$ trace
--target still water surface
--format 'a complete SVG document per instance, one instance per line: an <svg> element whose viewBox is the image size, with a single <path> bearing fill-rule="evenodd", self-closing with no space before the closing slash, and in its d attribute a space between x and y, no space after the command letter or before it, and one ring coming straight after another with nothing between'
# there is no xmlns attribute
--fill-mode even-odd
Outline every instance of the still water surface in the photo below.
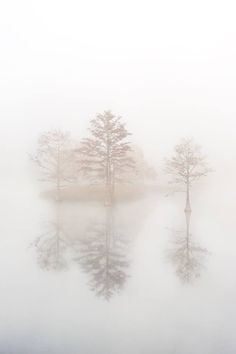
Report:
<svg viewBox="0 0 236 354"><path fill-rule="evenodd" d="M219 179L215 178L201 193L193 190L192 201L193 211L188 224L183 211L184 197L180 195L167 197L160 191L139 200L116 204L113 208L104 207L99 203L62 202L58 203L40 198L34 187L24 182L13 187L2 189L0 266L1 280L1 291L0 352L4 354L178 354L234 354L236 349L235 329L236 313L235 307L236 289L235 227L234 198L227 198L227 188L219 188Z"/></svg>

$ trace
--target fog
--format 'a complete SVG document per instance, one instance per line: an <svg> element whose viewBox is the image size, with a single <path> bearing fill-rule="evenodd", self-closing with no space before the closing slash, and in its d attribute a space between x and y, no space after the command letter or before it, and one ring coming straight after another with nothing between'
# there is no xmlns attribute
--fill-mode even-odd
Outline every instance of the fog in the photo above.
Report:
<svg viewBox="0 0 236 354"><path fill-rule="evenodd" d="M235 226L236 188L235 91L236 87L235 6L233 1L167 2L141 1L64 1L44 0L39 2L10 0L2 4L0 15L0 111L1 213L0 268L1 280L0 313L0 352L8 354L209 354L235 354L236 344L234 333L236 318L234 302L236 293ZM131 134L129 140L141 149L148 164L156 170L157 176L140 195L119 200L110 207L95 198L85 200L66 198L58 201L46 194L53 189L51 185L40 181L29 155L35 152L40 134L55 129L71 132L72 139L79 141L87 135L90 120L105 110L110 110L116 115L121 116ZM184 193L171 193L167 175L164 171L165 159L173 154L174 147L184 137L190 137L200 145L212 171L192 185L190 194L192 214L186 222Z"/></svg>

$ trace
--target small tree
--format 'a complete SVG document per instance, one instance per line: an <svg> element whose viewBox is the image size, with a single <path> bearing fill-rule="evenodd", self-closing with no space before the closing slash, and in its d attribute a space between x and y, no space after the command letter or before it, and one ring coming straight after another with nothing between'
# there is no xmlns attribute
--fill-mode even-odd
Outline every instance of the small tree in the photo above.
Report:
<svg viewBox="0 0 236 354"><path fill-rule="evenodd" d="M155 169L147 162L144 156L142 149L138 146L132 145L132 150L130 153L131 158L132 158L135 163L135 169L130 172L132 173L129 173L130 179L137 183L141 183L140 182L144 184L148 182L155 182L157 178L157 174Z"/></svg>
<svg viewBox="0 0 236 354"><path fill-rule="evenodd" d="M130 134L125 127L124 123L121 122L121 117L117 117L109 111L104 111L104 114L98 114L96 118L91 120L89 130L91 134L91 137L83 140L79 152L81 156L81 167L84 173L91 178L92 182L101 183L106 186L107 198L106 202L112 202L116 183L123 181L123 178L126 172L134 168L134 162L129 154L131 150L130 142L127 141L127 138Z"/></svg>
<svg viewBox="0 0 236 354"><path fill-rule="evenodd" d="M191 211L190 200L190 190L194 182L198 180L202 177L207 175L207 173L211 171L207 163L204 155L202 155L200 146L195 144L192 139L182 139L181 143L176 146L174 155L169 159L166 160L166 173L172 176L172 180L169 182L179 186L183 186L186 193L186 203L185 212Z"/></svg>
<svg viewBox="0 0 236 354"><path fill-rule="evenodd" d="M75 180L76 172L76 168L74 155L74 151L70 137L70 133L57 130L53 130L43 133L39 138L38 143L38 147L35 155L31 156L32 160L38 165L41 171L42 175L41 180L53 183L55 185L57 194L57 199L60 199L60 193L63 187L69 183L67 182L72 182Z"/></svg>

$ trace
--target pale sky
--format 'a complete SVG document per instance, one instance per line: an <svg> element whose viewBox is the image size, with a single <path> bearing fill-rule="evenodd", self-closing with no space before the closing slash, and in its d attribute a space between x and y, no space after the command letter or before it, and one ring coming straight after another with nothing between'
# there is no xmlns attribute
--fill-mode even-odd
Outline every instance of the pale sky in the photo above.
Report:
<svg viewBox="0 0 236 354"><path fill-rule="evenodd" d="M28 149L36 140L39 132L56 127L71 130L74 136L80 138L85 135L89 120L97 113L110 108L115 114L122 115L133 135L133 140L141 146L148 157L153 161L160 160L182 136L192 135L205 149L209 155L228 155L232 161L236 161L235 97L236 91L236 29L235 14L236 6L234 1L130 1L99 0L100 1L12 0L2 2L0 14L0 42L1 46L0 67L0 116L1 122L0 137L4 152L10 149Z"/></svg>

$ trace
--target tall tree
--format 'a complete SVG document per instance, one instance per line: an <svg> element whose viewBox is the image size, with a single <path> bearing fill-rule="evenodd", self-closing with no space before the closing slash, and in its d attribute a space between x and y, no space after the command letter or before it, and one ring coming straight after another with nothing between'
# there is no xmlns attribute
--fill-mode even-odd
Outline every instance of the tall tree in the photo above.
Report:
<svg viewBox="0 0 236 354"><path fill-rule="evenodd" d="M190 200L190 190L194 182L198 180L202 177L208 175L206 174L212 170L208 166L205 156L201 152L201 147L195 144L192 139L182 139L181 143L176 146L174 154L171 158L166 160L166 173L171 175L172 179L169 183L173 183L178 186L183 186L186 193L186 203L185 212L191 211Z"/></svg>
<svg viewBox="0 0 236 354"><path fill-rule="evenodd" d="M102 183L106 187L107 199L106 201L110 203L113 199L116 183L123 181L125 173L134 168L134 162L129 153L131 150L130 142L126 140L130 134L121 120L121 117L113 115L110 111L104 111L104 114L98 114L96 118L91 120L89 129L91 137L84 139L79 150L81 156L81 166L84 173L90 177L93 181Z"/></svg>
<svg viewBox="0 0 236 354"><path fill-rule="evenodd" d="M59 130L54 130L43 133L39 138L38 143L38 147L35 155L31 156L32 160L38 165L40 169L42 174L42 178L41 180L53 183L56 187L57 199L61 199L60 198L61 191L64 186L70 182L74 181L76 177L76 167L74 155L74 151L70 137L70 133Z"/></svg>

